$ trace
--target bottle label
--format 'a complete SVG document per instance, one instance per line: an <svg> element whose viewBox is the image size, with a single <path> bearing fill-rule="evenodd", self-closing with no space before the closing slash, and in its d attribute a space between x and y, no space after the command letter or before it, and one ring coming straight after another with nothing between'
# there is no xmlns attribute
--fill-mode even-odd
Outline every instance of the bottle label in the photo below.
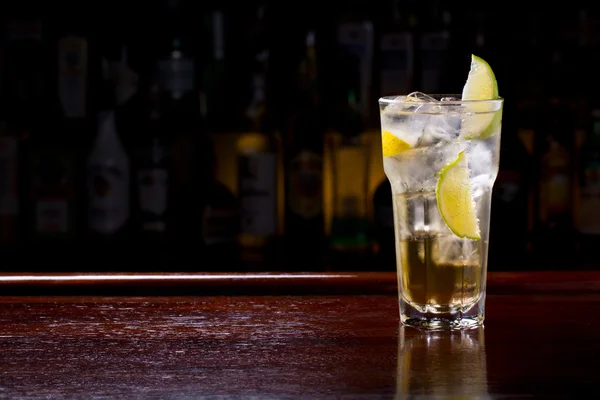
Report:
<svg viewBox="0 0 600 400"><path fill-rule="evenodd" d="M38 233L66 233L68 230L68 205L66 200L56 200L46 199L37 201L36 208L36 229Z"/></svg>
<svg viewBox="0 0 600 400"><path fill-rule="evenodd" d="M277 193L276 190L276 158L274 153L257 153L240 155L239 160L239 174L241 217L241 229L242 233L261 236L267 236L276 234Z"/></svg>
<svg viewBox="0 0 600 400"><path fill-rule="evenodd" d="M235 242L237 233L236 214L235 210L226 208L220 208L210 204L205 207L202 220L203 220L203 236L205 244L212 245L222 243Z"/></svg>
<svg viewBox="0 0 600 400"><path fill-rule="evenodd" d="M421 40L422 74L420 88L424 93L438 93L440 89L440 81L445 55L448 45L448 35L444 32L424 34Z"/></svg>
<svg viewBox="0 0 600 400"><path fill-rule="evenodd" d="M16 216L18 212L17 179L17 139L8 137L0 137L0 215L9 216Z"/></svg>
<svg viewBox="0 0 600 400"><path fill-rule="evenodd" d="M412 33L406 33L388 34L383 36L380 43L381 57L381 65L380 92L382 96L404 93L408 93L412 85L413 71L413 42Z"/></svg>
<svg viewBox="0 0 600 400"><path fill-rule="evenodd" d="M160 79L165 89L170 92L173 97L177 99L181 98L186 93L193 90L195 77L194 76L195 67L193 61L184 57L179 58L175 58L159 62L159 69Z"/></svg>
<svg viewBox="0 0 600 400"><path fill-rule="evenodd" d="M290 163L289 194L288 198L290 210L295 214L304 218L311 218L316 216L322 212L323 204L323 176L323 166L321 157L312 152L307 151L303 151Z"/></svg>
<svg viewBox="0 0 600 400"><path fill-rule="evenodd" d="M81 37L65 37L60 40L58 53L59 63L59 96L67 118L84 118L86 114L86 84L87 62L87 41Z"/></svg>
<svg viewBox="0 0 600 400"><path fill-rule="evenodd" d="M360 216L360 200L358 195L352 194L347 194L342 197L341 202L341 207L339 217L346 218L356 218Z"/></svg>
<svg viewBox="0 0 600 400"><path fill-rule="evenodd" d="M100 165L92 165L89 171L88 186L90 201L89 217L90 227L95 231L107 234L113 233L123 226L129 217L129 179L127 171L116 166Z"/></svg>
<svg viewBox="0 0 600 400"><path fill-rule="evenodd" d="M74 200L73 177L74 172L73 160L69 155L55 150L47 150L34 155L31 174L33 178L32 193L35 203L35 208L34 212L35 224L33 228L37 233L66 233L73 230L74 226L70 225L70 203Z"/></svg>
<svg viewBox="0 0 600 400"><path fill-rule="evenodd" d="M138 172L138 183L140 207L142 211L150 213L159 216L164 214L167 208L168 194L168 175L165 169L156 168L154 169L145 169Z"/></svg>
<svg viewBox="0 0 600 400"><path fill-rule="evenodd" d="M32 177L31 193L35 207L33 211L34 226L31 227L37 234L58 233L74 233L73 215L71 215L74 198L74 187L73 183L74 173L74 160L71 154L55 149L46 149L33 153L30 166L30 173Z"/></svg>

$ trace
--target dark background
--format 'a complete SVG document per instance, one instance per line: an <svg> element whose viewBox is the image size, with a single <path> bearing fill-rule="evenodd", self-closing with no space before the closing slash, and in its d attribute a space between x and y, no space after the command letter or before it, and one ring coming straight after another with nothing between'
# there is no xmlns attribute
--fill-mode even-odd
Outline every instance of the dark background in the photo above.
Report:
<svg viewBox="0 0 600 400"><path fill-rule="evenodd" d="M489 270L592 269L600 267L595 252L600 232L600 142L598 135L597 71L600 37L598 12L573 2L542 8L483 7L479 2L406 1L300 2L217 1L199 2L183 0L138 2L118 1L3 2L0 11L3 18L1 63L0 228L0 268L5 271L119 271L394 270L393 231L376 216L389 212L389 189L382 169L377 102L384 70L413 71L401 76L406 91L423 90L424 70L435 71L440 81L430 88L440 93L460 93L468 72L471 53L486 59L495 71L504 105L500 172L493 191ZM364 165L357 161L344 167L366 178L365 198L360 198L361 220L356 224L336 220L335 192L336 174L331 168L330 142L339 136L361 142L370 158ZM244 197L251 195L237 176L251 176L252 165L238 156L250 147L272 155L272 198L254 204L256 213L271 213L272 229L263 235L241 235ZM372 27L371 55L361 67L349 46L341 45L337 35L340 24L353 22L357 27ZM406 52L397 52L391 60L381 49L382 38L391 33L409 34L413 45L411 70ZM117 134L98 150L99 114L113 109ZM422 46L423 38L432 33L445 40L435 53ZM294 205L300 197L319 210L300 215ZM314 163L295 164L296 156L310 154ZM354 231L352 238L337 236L337 229ZM309 32L314 32L314 47L306 45ZM303 177L301 190L291 183ZM101 180L99 170L113 178Z"/></svg>

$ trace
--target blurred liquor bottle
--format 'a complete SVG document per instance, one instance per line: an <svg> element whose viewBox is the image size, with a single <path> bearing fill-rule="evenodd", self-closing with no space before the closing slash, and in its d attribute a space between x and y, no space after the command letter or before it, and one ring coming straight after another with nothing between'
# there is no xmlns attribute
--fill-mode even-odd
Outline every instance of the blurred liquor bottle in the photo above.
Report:
<svg viewBox="0 0 600 400"><path fill-rule="evenodd" d="M329 142L332 153L333 213L330 234L330 245L332 252L332 267L339 270L359 270L367 268L367 264L371 248L370 222L368 214L368 205L370 198L368 194L368 171L370 151L368 145L361 139L362 125L362 117L358 111L353 91L351 88L348 92L348 101L346 105L336 111L335 128L337 135L332 137Z"/></svg>
<svg viewBox="0 0 600 400"><path fill-rule="evenodd" d="M56 37L51 34L52 30L48 24L42 24L42 18L34 17L26 22L15 19L12 32L16 37L21 53L17 52L14 67L22 71L14 70L17 115L22 115L20 123L24 133L21 182L23 213L23 242L36 251L26 253L24 258L43 268L47 268L49 259L64 269L68 258L73 252L65 252L65 241L75 240L75 184L74 180L75 162L75 154L69 146L69 133L65 130L64 117L57 93L58 63L56 48Z"/></svg>
<svg viewBox="0 0 600 400"><path fill-rule="evenodd" d="M600 108L596 105L592 108L589 120L589 125L581 145L578 149L578 158L576 180L576 194L574 212L574 223L578 236L582 261L585 267L596 267L597 259L597 247L600 237Z"/></svg>
<svg viewBox="0 0 600 400"><path fill-rule="evenodd" d="M180 268L199 270L203 268L202 261L203 247L201 211L206 201L206 189L211 175L208 145L208 134L202 122L200 98L201 72L199 63L202 48L199 39L199 26L194 23L194 10L189 3L185 3L178 0L168 0L159 11L158 21L162 21L164 28L157 39L156 71L160 93L161 123L166 131L165 135L170 143L171 169L169 180L171 186L168 207L172 214L172 235L173 252Z"/></svg>
<svg viewBox="0 0 600 400"><path fill-rule="evenodd" d="M52 32L57 41L55 52L57 56L50 58L58 64L57 78L58 94L64 117L64 131L59 135L63 140L57 146L65 153L63 157L66 172L63 184L69 187L66 198L69 226L68 230L74 229L77 242L81 241L85 229L86 211L86 175L76 171L85 171L86 152L81 149L89 149L95 130L95 97L91 86L101 67L101 57L98 45L97 30L95 26L89 23L91 13L81 5L73 5L72 10L77 12L78 18L64 15L54 20ZM70 268L82 268L73 264Z"/></svg>
<svg viewBox="0 0 600 400"><path fill-rule="evenodd" d="M220 178L222 170L218 167L224 164L231 168L231 159L218 159L217 143L222 145L221 139L226 139L234 127L234 109L237 105L237 97L228 96L228 87L236 87L227 77L234 63L230 56L231 49L231 16L228 4L214 1L209 3L203 13L203 36L205 40L203 46L202 81L200 87L200 109L203 127L207 134L206 142L210 173L206 190L206 202L200 213L202 237L206 250L207 268L212 271L226 271L239 270L239 253L238 238L240 227L240 212L238 199Z"/></svg>
<svg viewBox="0 0 600 400"><path fill-rule="evenodd" d="M528 57L531 61L531 68L517 73L510 72L516 79L513 86L508 86L503 97L507 98L513 97L517 100L512 107L506 102L503 119L503 123L510 131L511 121L516 122L517 134L526 151L530 161L520 166L529 176L528 194L527 231L527 256L530 268L543 268L542 264L535 258L534 247L534 241L537 230L538 210L537 205L539 174L537 150L544 139L542 120L543 122L545 90L543 79L539 79L548 64L548 57L547 44L544 40L543 17L539 12L519 16L518 24L525 30L518 35L518 39L521 45L517 46L519 53L519 57ZM502 169L505 160L501 155L500 168ZM501 140L504 141L504 133ZM502 265L506 268L510 265ZM537 166L533 169L531 165ZM503 125L503 133L505 129Z"/></svg>
<svg viewBox="0 0 600 400"><path fill-rule="evenodd" d="M493 189L490 229L489 270L529 269L529 200L530 188L533 182L530 170L532 159L519 137L516 119L503 117L502 136L500 146L500 162L498 174Z"/></svg>
<svg viewBox="0 0 600 400"><path fill-rule="evenodd" d="M321 100L316 41L316 31L310 30L306 33L304 54L299 65L295 90L291 102L293 109L288 120L286 143L286 202L285 227L286 269L323 270L323 254L325 242L324 229L323 164L324 133L326 128L326 114Z"/></svg>
<svg viewBox="0 0 600 400"><path fill-rule="evenodd" d="M44 99L41 104L36 124L31 131L28 164L29 187L31 198L29 205L29 238L43 248L44 256L53 261L53 268L67 269L82 268L76 264L77 255L72 246L80 237L84 203L83 174L76 173L83 168L84 159L81 149L89 139L89 117L90 98L88 88L90 67L94 61L98 62L88 30L85 25L85 19L70 19L65 17L54 19L43 28L44 38L47 48L45 52L47 73L44 88Z"/></svg>
<svg viewBox="0 0 600 400"><path fill-rule="evenodd" d="M378 186L373 196L373 228L374 250L374 261L377 269L387 271L396 271L396 257L394 224L393 201L392 187L386 176Z"/></svg>
<svg viewBox="0 0 600 400"><path fill-rule="evenodd" d="M29 18L5 17L3 28L3 39L2 92L0 96L2 108L2 132L0 136L0 168L2 187L0 198L0 243L3 252L6 256L6 264L3 268L7 270L15 267L18 245L23 232L23 208L20 204L21 193L23 188L23 156L24 140L28 133L26 128L28 104L34 92L29 84L35 83L37 71L34 67L40 59L36 55L41 44L41 25L38 20Z"/></svg>
<svg viewBox="0 0 600 400"><path fill-rule="evenodd" d="M28 224L28 240L46 258L62 268L67 267L67 258L73 255L66 247L75 240L77 232L76 204L76 157L75 148L72 144L72 133L66 129L63 113L54 89L48 87L45 92L48 96L32 116L35 122L31 126L27 158L27 176L28 198L25 202Z"/></svg>
<svg viewBox="0 0 600 400"><path fill-rule="evenodd" d="M385 96L407 94L414 90L415 40L415 33L417 21L417 14L412 4L406 4L396 0L392 0L385 6L386 16L383 22L378 51L380 63L379 72L379 96ZM376 188L372 198L373 204L373 219L374 261L377 269L392 271L396 269L394 235L393 207L391 185L385 175ZM380 132L372 139L381 140Z"/></svg>
<svg viewBox="0 0 600 400"><path fill-rule="evenodd" d="M573 34L568 60L570 61L570 72L569 76L573 76L574 82L570 86L574 93L571 99L571 109L575 116L574 155L574 186L573 219L577 240L576 244L579 257L579 266L585 268L598 268L597 251L596 247L600 239L600 105L596 99L596 94L600 88L598 81L589 79L594 75L599 56L600 42L594 33L598 28L598 20L583 7L578 10L572 21L572 27L569 31Z"/></svg>
<svg viewBox="0 0 600 400"><path fill-rule="evenodd" d="M131 149L126 145L131 142L126 136L127 129L120 123L120 109L133 93L118 87L117 77L112 75L108 60L103 58L101 76L91 77L97 81L97 99L95 108L96 130L91 149L86 161L86 180L87 202L86 234L93 257L90 261L92 270L105 270L113 268L112 260L119 259L129 266L130 242L133 234L131 160ZM113 53L108 57L117 58Z"/></svg>
<svg viewBox="0 0 600 400"><path fill-rule="evenodd" d="M237 142L238 180L238 193L241 210L240 244L242 248L242 259L250 261L265 261L275 255L280 227L278 211L280 166L278 161L280 157L280 141L274 128L268 108L266 71L267 51L257 55L256 68L252 77L252 98L246 112L245 132L239 138Z"/></svg>
<svg viewBox="0 0 600 400"><path fill-rule="evenodd" d="M574 252L573 220L572 216L573 188L572 180L573 176L572 149L573 123L562 102L556 98L551 98L550 104L546 106L545 114L541 122L540 135L540 140L537 147L538 177L536 246L534 250L536 255L536 261L541 263L541 268L568 268L573 266Z"/></svg>
<svg viewBox="0 0 600 400"><path fill-rule="evenodd" d="M379 72L379 97L383 96L407 94L414 90L414 50L415 44L414 31L416 23L416 12L406 7L402 7L402 3L398 0L390 0L385 10L386 17L383 22L378 51L380 63Z"/></svg>
<svg viewBox="0 0 600 400"><path fill-rule="evenodd" d="M156 7L148 10L150 18L136 26L136 31L120 30L113 30L108 34L111 51L116 54L110 56L109 68L111 80L115 87L115 95L117 99L116 116L116 124L122 144L128 155L130 172L129 187L130 220L128 224L128 233L124 240L124 249L134 262L124 267L129 270L164 270L168 262L171 229L172 225L169 193L171 173L170 140L169 132L164 123L161 93L157 73L157 52L163 50L161 41L156 40L150 27L157 12ZM127 16L124 11L119 18L127 24ZM149 40L158 45L149 48L146 44Z"/></svg>
<svg viewBox="0 0 600 400"><path fill-rule="evenodd" d="M418 54L420 62L419 71L420 79L417 90L426 93L440 93L444 92L444 83L445 73L449 68L448 63L452 60L449 56L451 33L450 29L451 19L451 12L445 8L446 2L435 1L428 10L428 14L420 19L424 22L420 28L419 47Z"/></svg>
<svg viewBox="0 0 600 400"><path fill-rule="evenodd" d="M273 99L270 95L272 88L270 84L270 51L266 36L267 10L264 4L259 4L255 11L256 18L250 23L249 40L246 49L250 58L250 98L240 122L239 130L241 134L236 142L238 196L240 204L241 220L239 241L242 261L251 263L258 262L263 264L248 264L250 268L268 268L280 255L283 226L281 211L283 207L283 169L282 144L272 111Z"/></svg>
<svg viewBox="0 0 600 400"><path fill-rule="evenodd" d="M331 159L331 187L333 204L329 235L329 244L331 260L331 268L338 270L358 270L367 268L371 250L369 178L370 156L369 138L364 136L365 129L374 126L373 119L377 105L372 96L374 30L369 7L366 3L349 2L337 24L337 43L339 51L336 62L337 72L337 84L331 110L332 126L333 130L326 135L326 143Z"/></svg>
<svg viewBox="0 0 600 400"><path fill-rule="evenodd" d="M533 240L535 232L535 227L537 218L536 213L536 204L538 173L537 168L531 168L530 165L536 165L536 137L539 141L539 125L536 119L539 114L539 110L536 111L534 103L529 103L529 98L524 106L516 111L517 133L522 146L524 147L527 153L528 161L526 165L520 167L527 171L529 179L526 189L527 193L527 249L526 258L530 260L533 255Z"/></svg>
<svg viewBox="0 0 600 400"><path fill-rule="evenodd" d="M15 125L7 115L7 109L3 107L0 113L0 247L10 261L15 253L17 242L17 222L19 207L19 202L17 182L18 174L18 157L19 139Z"/></svg>
<svg viewBox="0 0 600 400"><path fill-rule="evenodd" d="M205 40L203 44L204 56L202 67L202 80L200 90L200 103L206 126L212 135L222 133L232 127L228 123L231 119L231 107L233 100L228 94L228 74L231 70L230 61L233 65L233 60L226 56L231 49L227 46L230 42L230 22L227 6L218 2L212 2L204 12L203 19L203 36Z"/></svg>
<svg viewBox="0 0 600 400"><path fill-rule="evenodd" d="M159 87L155 80L151 79L142 86L141 108L138 115L134 116L135 143L134 150L133 176L136 193L135 217L136 241L139 247L138 251L146 269L160 269L168 265L170 255L172 212L170 201L171 158L170 149L171 143L168 129L166 129L159 100ZM132 110L133 114L138 110Z"/></svg>
<svg viewBox="0 0 600 400"><path fill-rule="evenodd" d="M6 74L5 65L5 61L6 45L5 47L6 39L6 32L5 21L2 21L2 24L0 26L0 94L4 94L4 90L5 72Z"/></svg>
<svg viewBox="0 0 600 400"><path fill-rule="evenodd" d="M28 169L29 141L34 113L41 103L43 87L43 74L47 72L43 63L45 57L42 39L42 20L36 10L32 9L28 12L20 7L11 14L6 16L4 22L5 36L4 53L5 57L3 91L2 95L7 127L3 136L4 149L3 154L6 165L3 169L6 175L8 187L5 196L5 206L2 219L8 230L6 234L7 251L16 250L10 243L15 243L22 248L29 244L30 218L30 201ZM10 194L11 178L16 186L15 198ZM25 253L19 260L33 260L32 253ZM15 268L14 262L7 253L7 264L14 264L8 268ZM13 228L11 224L19 222Z"/></svg>
<svg viewBox="0 0 600 400"><path fill-rule="evenodd" d="M222 182L218 178L217 170L218 164L214 151L214 145L211 140L208 144L210 155L210 164L212 173L207 185L207 195L204 207L201 211L202 231L203 242L206 247L206 260L210 271L237 271L241 269L239 262L239 254L238 237L240 230L240 212L239 201L230 189Z"/></svg>
<svg viewBox="0 0 600 400"><path fill-rule="evenodd" d="M337 77L338 77L338 93L347 93L347 84L344 71L345 65L353 64L350 68L355 75L351 78L354 79L354 107L361 116L364 124L369 122L377 107L374 101L372 86L373 78L374 38L375 33L369 5L364 2L356 1L351 1L346 4L337 24L337 42L339 53Z"/></svg>

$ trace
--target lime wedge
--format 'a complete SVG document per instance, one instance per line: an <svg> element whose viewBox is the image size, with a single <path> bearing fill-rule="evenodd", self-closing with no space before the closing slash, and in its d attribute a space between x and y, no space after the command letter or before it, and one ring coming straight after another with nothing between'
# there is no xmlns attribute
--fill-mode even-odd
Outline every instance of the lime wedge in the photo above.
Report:
<svg viewBox="0 0 600 400"><path fill-rule="evenodd" d="M462 95L462 100L489 100L498 98L498 87L494 72L487 62L479 57L472 55L470 70ZM501 110L494 110L493 105L488 102L475 102L467 104L473 114L464 120L462 126L462 135L468 139L484 139L490 136L497 130L498 126L501 122L502 115Z"/></svg>
<svg viewBox="0 0 600 400"><path fill-rule="evenodd" d="M394 156L408 149L412 148L412 146L397 137L388 131L382 131L382 148L384 157L389 157Z"/></svg>
<svg viewBox="0 0 600 400"><path fill-rule="evenodd" d="M478 56L472 55L471 58L471 65L467 81L463 89L462 98L464 100L483 100L496 99L498 96L498 88L495 76L491 68L488 63Z"/></svg>
<svg viewBox="0 0 600 400"><path fill-rule="evenodd" d="M461 238L467 238L473 240L480 240L480 232L476 212L476 208L472 196L471 186L465 152L461 151L456 159L444 167L440 172L436 188L436 197L440 213L444 221L452 233Z"/></svg>

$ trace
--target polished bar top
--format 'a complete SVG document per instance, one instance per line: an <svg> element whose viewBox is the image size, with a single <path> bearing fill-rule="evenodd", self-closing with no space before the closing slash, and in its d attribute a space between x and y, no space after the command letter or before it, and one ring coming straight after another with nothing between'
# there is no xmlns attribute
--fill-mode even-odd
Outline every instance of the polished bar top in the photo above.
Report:
<svg viewBox="0 0 600 400"><path fill-rule="evenodd" d="M259 274L253 277L234 274L191 274L158 278L158 274L140 275L0 275L0 291L11 294L0 297L0 398L267 398L337 399L432 398L548 398L597 397L600 361L600 272L489 273L486 327L474 331L426 333L399 325L396 294L392 290L396 275L387 273L311 274ZM94 295L59 295L65 290L80 287ZM172 295L165 295L160 287L167 287ZM34 293L39 290L48 292L43 297Z"/></svg>

